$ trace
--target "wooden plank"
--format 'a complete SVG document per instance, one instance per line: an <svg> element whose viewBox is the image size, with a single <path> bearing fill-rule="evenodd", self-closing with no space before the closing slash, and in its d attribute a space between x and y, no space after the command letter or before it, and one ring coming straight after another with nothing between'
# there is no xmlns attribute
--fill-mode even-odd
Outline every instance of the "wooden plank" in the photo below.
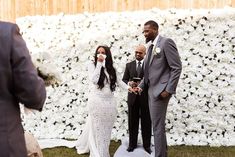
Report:
<svg viewBox="0 0 235 157"><path fill-rule="evenodd" d="M168 8L168 0L163 0L165 1L159 1L159 5L161 9L165 9ZM180 2L179 1L179 3L180 3Z"/></svg>
<svg viewBox="0 0 235 157"><path fill-rule="evenodd" d="M103 8L102 4L102 0L96 0L95 4L93 0L92 3L92 4L94 12L102 12L102 6Z"/></svg>
<svg viewBox="0 0 235 157"><path fill-rule="evenodd" d="M16 16L15 17L16 13L15 9L16 11L15 6L15 0L11 0L11 4L10 8L7 9L11 11L11 15L8 19L12 21L13 22L15 22Z"/></svg>
<svg viewBox="0 0 235 157"><path fill-rule="evenodd" d="M208 1L210 0L206 1L200 1L200 5L201 7L199 8L208 8Z"/></svg>
<svg viewBox="0 0 235 157"><path fill-rule="evenodd" d="M77 5L75 9L75 13L79 13L84 12L84 9L83 0L75 0Z"/></svg>
<svg viewBox="0 0 235 157"><path fill-rule="evenodd" d="M185 9L189 9L193 8L193 0L181 0L181 6L179 8ZM176 2L177 0L174 1Z"/></svg>
<svg viewBox="0 0 235 157"><path fill-rule="evenodd" d="M31 1L26 4L29 8L27 11L28 12L31 12L29 11L32 6L31 13L31 14L35 15L39 14L43 15L43 12L41 12L41 7L40 6L42 2L40 1L42 0L38 1L31 0ZM26 13L27 12L24 13L25 15Z"/></svg>
<svg viewBox="0 0 235 157"><path fill-rule="evenodd" d="M0 0L0 19L2 20L6 20L4 19L4 15L3 12L4 14L3 9L3 0Z"/></svg>
<svg viewBox="0 0 235 157"><path fill-rule="evenodd" d="M230 6L233 7L235 7L235 0L231 0Z"/></svg>
<svg viewBox="0 0 235 157"><path fill-rule="evenodd" d="M199 1L201 0L193 0L193 4L194 8L198 9L200 6L199 5Z"/></svg>
<svg viewBox="0 0 235 157"><path fill-rule="evenodd" d="M143 7L145 9L149 9L154 7L154 6L152 6L153 1L151 0L144 0L143 3L144 4ZM155 0L158 2L160 0ZM158 6L155 6L155 8L156 7Z"/></svg>
<svg viewBox="0 0 235 157"><path fill-rule="evenodd" d="M83 11L90 11L89 5L89 1L87 0L82 0L83 2Z"/></svg>
<svg viewBox="0 0 235 157"><path fill-rule="evenodd" d="M118 11L118 0L113 0L111 4L112 4L113 11Z"/></svg>
<svg viewBox="0 0 235 157"><path fill-rule="evenodd" d="M0 2L1 8L1 20L5 21L9 21L7 20L8 18L6 16L6 10L7 12L6 5L5 3L7 3L3 0L1 0L1 4Z"/></svg>
<svg viewBox="0 0 235 157"><path fill-rule="evenodd" d="M121 0L121 5L119 7L119 11L126 11L127 9L127 7L126 0Z"/></svg>
<svg viewBox="0 0 235 157"><path fill-rule="evenodd" d="M91 0L89 0L88 5L89 5L89 9L88 12L96 12L94 10L93 1Z"/></svg>
<svg viewBox="0 0 235 157"><path fill-rule="evenodd" d="M11 14L10 16L10 12L9 9L6 9L5 14L6 15L4 15L6 19L10 18ZM5 8L9 8L9 6L8 1L5 1L4 4Z"/></svg>
<svg viewBox="0 0 235 157"><path fill-rule="evenodd" d="M209 0L211 1L207 1L208 5L208 7L214 8L216 5L216 0Z"/></svg>
<svg viewBox="0 0 235 157"><path fill-rule="evenodd" d="M66 13L68 13L68 0L61 0L61 12Z"/></svg>
<svg viewBox="0 0 235 157"><path fill-rule="evenodd" d="M230 7L235 7L235 0L232 0L230 5L232 6Z"/></svg>
<svg viewBox="0 0 235 157"><path fill-rule="evenodd" d="M46 7L47 8L46 11L47 15L53 15L54 14L53 9L53 0L47 0Z"/></svg>
<svg viewBox="0 0 235 157"><path fill-rule="evenodd" d="M63 0L56 0L58 1L57 6L57 10L58 8L57 12L58 14L63 12Z"/></svg>
<svg viewBox="0 0 235 157"><path fill-rule="evenodd" d="M104 7L103 11L109 11L110 6L111 8L111 3L110 2L112 1L108 0L104 0Z"/></svg>
<svg viewBox="0 0 235 157"><path fill-rule="evenodd" d="M224 5L228 6L232 6L231 5L232 0L226 0L223 5L226 6Z"/></svg>
<svg viewBox="0 0 235 157"><path fill-rule="evenodd" d="M132 7L132 3L131 5L132 1L131 0L128 0L124 1L126 5L126 10L129 11L133 8L130 7Z"/></svg>
<svg viewBox="0 0 235 157"><path fill-rule="evenodd" d="M55 1L56 0L52 1L52 10L53 14L56 14L57 12L57 7L54 6L57 6L57 0Z"/></svg>
<svg viewBox="0 0 235 157"><path fill-rule="evenodd" d="M69 0L68 6L69 4L68 9L70 14L72 14L76 13L77 3L77 1L75 0Z"/></svg>
<svg viewBox="0 0 235 157"><path fill-rule="evenodd" d="M8 9L6 6L6 1L2 0L1 3L1 9L2 15L1 19L5 20L4 21L8 19L6 16L6 13Z"/></svg>
<svg viewBox="0 0 235 157"><path fill-rule="evenodd" d="M139 1L139 7L138 5L139 10L144 10L144 0L139 0L138 3Z"/></svg>
<svg viewBox="0 0 235 157"><path fill-rule="evenodd" d="M182 5L182 4L181 0L175 0L174 3L174 8L184 8Z"/></svg>

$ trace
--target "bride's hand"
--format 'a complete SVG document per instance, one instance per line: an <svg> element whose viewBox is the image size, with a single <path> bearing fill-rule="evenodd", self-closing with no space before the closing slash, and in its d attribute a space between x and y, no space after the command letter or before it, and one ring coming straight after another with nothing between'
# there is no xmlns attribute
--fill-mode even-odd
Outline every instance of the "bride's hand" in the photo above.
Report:
<svg viewBox="0 0 235 157"><path fill-rule="evenodd" d="M128 90L130 93L135 93L134 89L131 87L129 87Z"/></svg>
<svg viewBox="0 0 235 157"><path fill-rule="evenodd" d="M98 54L97 57L97 61L99 62L103 62L105 58L105 56L101 54Z"/></svg>

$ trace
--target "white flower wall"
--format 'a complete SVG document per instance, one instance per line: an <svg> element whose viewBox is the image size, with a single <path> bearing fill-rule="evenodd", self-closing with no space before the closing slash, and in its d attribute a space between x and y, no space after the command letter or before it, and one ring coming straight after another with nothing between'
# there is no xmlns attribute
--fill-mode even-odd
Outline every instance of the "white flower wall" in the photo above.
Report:
<svg viewBox="0 0 235 157"><path fill-rule="evenodd" d="M235 145L235 27L235 8L226 8L214 10L179 10L175 9L163 10L154 9L145 11L125 12L118 13L114 12L92 14L88 13L73 15L42 16L26 17L16 19L36 65L43 70L60 78L60 82L46 88L48 93L46 104L42 112L27 116L23 116L25 129L31 132L38 138L63 138L76 139L82 131L88 113L86 108L88 95L87 61L91 59L98 44L105 44L111 46L111 50L119 77L122 77L125 68L125 64L134 58L134 47L139 44L144 42L144 37L142 33L143 25L147 20L154 20L158 22L160 27L160 34L172 38L176 43L182 60L183 68L176 95L172 97L168 108L166 124L168 143L170 145L209 145L213 146L228 145ZM128 136L127 123L127 106L126 102L127 92L119 87L115 93L118 100L118 115L112 133L112 139L116 140Z"/></svg>

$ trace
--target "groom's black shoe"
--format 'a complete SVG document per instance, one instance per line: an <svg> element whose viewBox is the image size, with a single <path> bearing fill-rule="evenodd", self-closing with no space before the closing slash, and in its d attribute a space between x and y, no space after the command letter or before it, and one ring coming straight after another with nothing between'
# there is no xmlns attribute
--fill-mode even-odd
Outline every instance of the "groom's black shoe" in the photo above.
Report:
<svg viewBox="0 0 235 157"><path fill-rule="evenodd" d="M152 151L150 147L146 147L148 148L144 148L146 152L148 152L150 155Z"/></svg>
<svg viewBox="0 0 235 157"><path fill-rule="evenodd" d="M136 147L129 146L127 149L128 152L133 152Z"/></svg>

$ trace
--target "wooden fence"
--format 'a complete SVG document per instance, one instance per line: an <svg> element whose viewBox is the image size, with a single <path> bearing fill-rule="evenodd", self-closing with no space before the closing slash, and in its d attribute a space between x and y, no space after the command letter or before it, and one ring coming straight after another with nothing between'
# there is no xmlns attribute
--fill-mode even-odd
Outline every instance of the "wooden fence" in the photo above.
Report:
<svg viewBox="0 0 235 157"><path fill-rule="evenodd" d="M57 14L62 12L68 14L72 14L86 12L94 12L117 11L122 11L131 10L129 11L138 10L150 9L156 7L161 9L172 8L184 8L182 9L191 8L222 8L226 6L235 7L235 0L0 0L0 20L15 21L15 18L29 15L33 16L34 15L50 15Z"/></svg>

